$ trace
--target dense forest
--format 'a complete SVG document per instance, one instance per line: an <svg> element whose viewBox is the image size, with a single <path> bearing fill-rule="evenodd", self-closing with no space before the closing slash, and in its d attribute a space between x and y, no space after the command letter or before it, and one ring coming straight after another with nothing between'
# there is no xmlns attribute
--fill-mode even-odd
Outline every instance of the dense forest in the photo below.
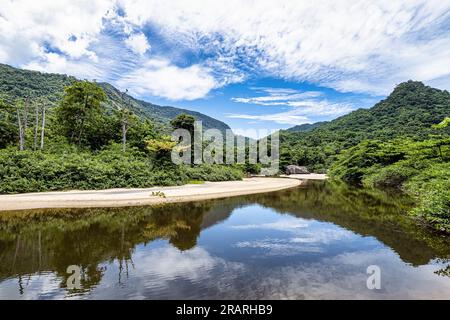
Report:
<svg viewBox="0 0 450 320"><path fill-rule="evenodd" d="M1 65L0 84L0 193L13 193L76 189L99 189L123 187L149 187L157 185L176 185L206 181L240 180L243 176L244 166L208 165L175 166L171 160L171 151L176 144L168 134L173 130L179 128L192 129L196 120L202 120L205 128L217 125L220 130L226 130L228 126L216 120L194 112L185 113L180 109L168 107L159 107L133 99L125 93L121 93L110 85L78 80L72 77L19 70Z"/></svg>
<svg viewBox="0 0 450 320"><path fill-rule="evenodd" d="M429 87L419 82L408 81L397 86L390 96L370 109L361 109L330 122L321 123L315 126L298 126L281 133L281 165L294 164L308 166L312 171L326 172L334 179L342 180L348 183L372 188L393 189L409 193L417 199L417 207L410 213L440 230L450 233L450 130L449 126L450 102L450 93Z"/></svg>
<svg viewBox="0 0 450 320"><path fill-rule="evenodd" d="M64 95L64 88L77 79L73 77L57 74L51 74L19 69L4 64L0 64L0 99L10 101L14 101L18 99L28 99L31 101L41 100L50 106L54 106L58 104ZM141 118L146 118L150 119L158 130L162 130L166 133L170 132L171 127L169 123L172 119L181 114L187 114L192 116L198 120L201 120L205 129L215 128L224 131L230 127L222 122L198 112L166 106L159 106L140 100L134 98L125 92L121 92L113 86L107 83L97 83L105 92L107 98L104 104L106 109L113 110L119 108L127 108Z"/></svg>

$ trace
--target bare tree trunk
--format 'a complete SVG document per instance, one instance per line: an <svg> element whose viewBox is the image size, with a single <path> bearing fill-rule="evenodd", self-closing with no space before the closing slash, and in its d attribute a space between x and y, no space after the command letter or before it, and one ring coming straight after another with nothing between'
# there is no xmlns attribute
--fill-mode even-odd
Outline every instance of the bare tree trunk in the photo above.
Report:
<svg viewBox="0 0 450 320"><path fill-rule="evenodd" d="M35 109L35 120L34 137L34 150L37 150L38 131L39 123L39 106L40 105L36 104Z"/></svg>
<svg viewBox="0 0 450 320"><path fill-rule="evenodd" d="M43 150L44 148L44 143L45 129L46 111L45 104L42 108L42 119L41 136L41 142L40 149Z"/></svg>
<svg viewBox="0 0 450 320"><path fill-rule="evenodd" d="M84 132L84 118L81 123L81 126L78 137L78 146L81 146L81 142L82 136Z"/></svg>
<svg viewBox="0 0 450 320"><path fill-rule="evenodd" d="M23 125L25 134L28 127L28 110L30 98L26 98L24 106L24 123Z"/></svg>
<svg viewBox="0 0 450 320"><path fill-rule="evenodd" d="M82 118L81 122L80 129L78 136L78 145L81 146L81 142L82 136L84 132L84 125L87 111L88 105L89 94L86 94L85 99L84 109L82 114Z"/></svg>
<svg viewBox="0 0 450 320"><path fill-rule="evenodd" d="M17 108L17 116L18 120L19 134L19 150L22 151L24 150L24 139L23 128L21 119L20 110L18 106Z"/></svg>
<svg viewBox="0 0 450 320"><path fill-rule="evenodd" d="M41 230L39 230L38 235L38 253L39 257L38 259L39 263L39 267L38 268L39 272L41 271L42 261L42 241Z"/></svg>
<svg viewBox="0 0 450 320"><path fill-rule="evenodd" d="M122 122L122 151L124 152L126 151L127 135L128 128L127 123L128 122L124 119Z"/></svg>

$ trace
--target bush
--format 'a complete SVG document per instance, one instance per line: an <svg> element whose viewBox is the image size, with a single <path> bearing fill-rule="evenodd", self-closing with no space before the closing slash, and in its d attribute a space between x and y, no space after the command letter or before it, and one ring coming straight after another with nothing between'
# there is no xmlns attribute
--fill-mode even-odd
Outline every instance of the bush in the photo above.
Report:
<svg viewBox="0 0 450 320"><path fill-rule="evenodd" d="M22 151L12 148L0 150L0 193L20 193L65 190L81 190L119 188L143 188L155 186L165 186L186 184L189 180L204 181L222 181L241 180L243 176L243 171L233 166L217 165L202 165L194 167L177 166L169 161L157 161L148 155L135 149L130 149L125 153L121 151L121 146L116 143L99 152L73 150L69 148L59 154L42 152Z"/></svg>
<svg viewBox="0 0 450 320"><path fill-rule="evenodd" d="M420 197L420 202L418 206L411 211L411 214L418 216L431 225L435 229L445 232L450 233L450 182L448 179L444 181L440 181L436 180L433 186L423 191Z"/></svg>
<svg viewBox="0 0 450 320"><path fill-rule="evenodd" d="M211 182L220 181L227 181L242 180L243 176L243 172L237 168L232 166L220 165L210 165L204 164L199 166L191 167L185 167L185 172L189 180L208 181L213 181Z"/></svg>
<svg viewBox="0 0 450 320"><path fill-rule="evenodd" d="M411 179L405 185L407 191L418 199L418 205L410 213L419 217L436 229L450 233L450 163L428 162L429 166Z"/></svg>
<svg viewBox="0 0 450 320"><path fill-rule="evenodd" d="M0 150L0 193L17 193L77 189L81 190L94 189L123 188L134 188L151 187L157 185L176 185L183 184L187 179L180 168L174 167L167 170L154 166L150 158L136 151L130 151L124 154L113 147L98 153L83 152L59 154L48 154L43 152L19 151L11 149Z"/></svg>
<svg viewBox="0 0 450 320"><path fill-rule="evenodd" d="M380 168L372 169L375 171L373 174L369 174L364 177L363 182L364 186L369 187L374 187L381 188L379 187L396 188L402 188L404 182L417 173L415 170L409 167L397 164L391 166Z"/></svg>

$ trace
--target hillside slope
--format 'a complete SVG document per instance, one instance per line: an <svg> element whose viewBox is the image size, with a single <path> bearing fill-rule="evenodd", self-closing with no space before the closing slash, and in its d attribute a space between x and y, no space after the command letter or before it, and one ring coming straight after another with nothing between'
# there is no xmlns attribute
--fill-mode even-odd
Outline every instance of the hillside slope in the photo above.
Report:
<svg viewBox="0 0 450 320"><path fill-rule="evenodd" d="M292 132L307 132L319 127L327 123L328 122L318 122L314 123L309 123L295 126L288 129L285 131Z"/></svg>
<svg viewBox="0 0 450 320"><path fill-rule="evenodd" d="M65 86L70 85L72 81L77 80L73 77L59 74L51 74L19 69L6 65L0 63L0 98L11 100L28 97L32 100L39 98L43 98L47 100L50 105L56 105L62 98ZM107 83L98 83L104 90L108 97L107 107L111 108L125 105L135 112L139 116L151 119L157 125L162 128L168 128L170 120L180 114L185 113L189 114L202 121L204 129L215 128L223 131L230 128L227 124L198 112L167 106L160 106L144 101L136 99L128 95L124 95L117 89L113 86Z"/></svg>
<svg viewBox="0 0 450 320"><path fill-rule="evenodd" d="M398 85L388 97L369 109L360 109L329 122L322 123L315 128L295 133L294 129L281 131L282 153L282 164L295 163L308 166L314 169L324 170L333 160L335 155L344 149L354 146L363 140L370 139L388 140L398 137L410 137L417 140L425 139L431 132L431 126L440 122L450 114L450 92L429 87L420 82L409 81Z"/></svg>

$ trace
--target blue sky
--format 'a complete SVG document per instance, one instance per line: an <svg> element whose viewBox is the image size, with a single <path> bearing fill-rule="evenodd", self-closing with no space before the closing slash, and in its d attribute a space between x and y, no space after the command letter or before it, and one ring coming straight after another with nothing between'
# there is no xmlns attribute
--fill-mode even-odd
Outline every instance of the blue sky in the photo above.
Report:
<svg viewBox="0 0 450 320"><path fill-rule="evenodd" d="M128 89L134 96L157 104L181 107L199 111L226 122L234 129L273 129L286 128L299 124L333 119L358 108L371 106L391 92L395 85L409 79L418 80L442 89L450 89L450 2L430 0L380 1L255 1L185 1L131 0L63 1L0 0L0 62L27 69L68 74L87 79L109 82L123 90Z"/></svg>

